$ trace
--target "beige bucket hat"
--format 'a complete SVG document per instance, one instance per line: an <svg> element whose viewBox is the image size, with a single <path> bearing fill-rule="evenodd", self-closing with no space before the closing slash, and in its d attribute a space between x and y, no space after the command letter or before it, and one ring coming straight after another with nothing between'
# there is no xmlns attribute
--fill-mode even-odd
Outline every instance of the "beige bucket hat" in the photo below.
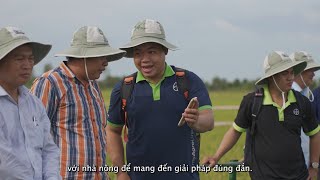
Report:
<svg viewBox="0 0 320 180"><path fill-rule="evenodd" d="M304 71L310 69L314 69L314 71L316 71L320 69L320 64L314 60L312 56L308 53L304 51L297 51L299 52L295 52L290 55L290 58L294 61L306 61L307 63L307 65L305 69L304 70Z"/></svg>
<svg viewBox="0 0 320 180"><path fill-rule="evenodd" d="M107 56L107 59L109 62L121 59L125 54L126 52L122 50L113 48L110 46L107 39L103 33L102 30L97 27L93 26L85 26L80 28L74 33L73 38L71 42L71 46L67 49L63 51L56 54L55 55L55 56L59 56L79 58L85 58L98 57Z"/></svg>
<svg viewBox="0 0 320 180"><path fill-rule="evenodd" d="M279 51L273 51L266 56L264 62L264 76L255 83L257 85L267 84L267 78L268 78L276 74L286 70L290 68L293 68L294 74L296 75L302 72L305 68L307 64L305 61L301 60L297 61L293 61L288 55L283 52Z"/></svg>
<svg viewBox="0 0 320 180"><path fill-rule="evenodd" d="M126 51L128 53L124 56L132 59L133 55L133 47L135 47L144 43L151 42L158 43L171 50L177 50L178 48L174 45L166 41L166 38L164 29L162 25L157 21L149 19L147 19L137 23L132 31L131 37L131 41L127 44L119 48Z"/></svg>
<svg viewBox="0 0 320 180"><path fill-rule="evenodd" d="M9 53L16 48L22 45L26 44L30 44L33 52L34 58L34 64L36 64L40 62L49 52L52 46L48 44L44 44L37 42L31 41L26 35L23 31L15 27L5 27L0 29L0 60L1 60Z"/></svg>

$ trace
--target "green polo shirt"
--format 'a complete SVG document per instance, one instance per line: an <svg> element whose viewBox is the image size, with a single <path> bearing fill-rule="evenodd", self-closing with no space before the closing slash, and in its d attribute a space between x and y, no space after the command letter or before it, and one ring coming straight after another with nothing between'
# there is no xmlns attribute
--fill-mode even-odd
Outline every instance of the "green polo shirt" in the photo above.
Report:
<svg viewBox="0 0 320 180"><path fill-rule="evenodd" d="M163 76L161 80L156 84L154 84L150 82L146 79L145 78L140 71L138 71L136 81L136 83L139 83L141 81L147 81L151 87L152 88L153 100L155 101L160 100L160 86L163 80L167 77L173 76L175 73L171 66L167 65L166 66L165 71Z"/></svg>
<svg viewBox="0 0 320 180"><path fill-rule="evenodd" d="M264 96L262 105L256 121L256 132L253 139L249 132L247 133L246 146L254 146L255 161L249 163L252 170L250 174L253 179L304 179L309 175L305 163L303 153L301 147L301 140L300 135L302 126L304 133L311 136L319 132L319 128L312 111L311 104L305 96L301 97L305 99L305 110L302 110L297 101L298 98L294 97L299 93L294 93L292 89L288 93L288 99L283 109L278 105L272 101L271 95L267 86L264 86ZM251 127L252 113L252 106L255 94L254 92L243 97L237 116L233 125L234 129L239 132L244 132ZM264 178L261 178L259 172L263 172ZM253 155L249 153L251 157Z"/></svg>
<svg viewBox="0 0 320 180"><path fill-rule="evenodd" d="M263 88L264 88L264 92L263 105L271 105L277 108L278 112L279 121L284 121L284 111L291 103L295 103L296 101L296 99L291 89L290 92L289 90L287 99L288 99L285 104L284 108L280 107L277 103L273 102L268 86L265 85Z"/></svg>

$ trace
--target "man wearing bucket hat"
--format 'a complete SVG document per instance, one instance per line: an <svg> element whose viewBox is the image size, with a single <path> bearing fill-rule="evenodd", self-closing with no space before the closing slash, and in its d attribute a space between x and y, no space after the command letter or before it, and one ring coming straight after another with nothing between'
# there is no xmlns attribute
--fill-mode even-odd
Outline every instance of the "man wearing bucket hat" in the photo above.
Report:
<svg viewBox="0 0 320 180"><path fill-rule="evenodd" d="M313 77L316 76L314 72L320 69L320 64L319 64L313 59L311 55L304 51L300 51L294 53L290 55L290 58L294 61L306 61L307 65L303 72L297 76L296 76L292 85L292 89L293 89L299 92L305 96L312 102L314 101L314 96L312 92L309 87L313 82ZM302 128L301 137L301 144L305 159L307 167L310 165L309 162L309 137L303 133L303 129Z"/></svg>
<svg viewBox="0 0 320 180"><path fill-rule="evenodd" d="M186 166L190 167L198 165L198 142L195 134L208 131L213 128L213 115L211 102L207 91L204 84L198 76L189 71L185 71L185 76L188 81L189 91L189 98L198 97L195 101L195 106L187 108L188 101L177 87L176 67L167 65L165 61L165 57L169 50L176 50L177 47L166 41L164 29L160 23L154 20L147 19L137 23L133 31L130 43L120 48L127 52L126 57L133 58L135 65L138 70L134 83L134 87L131 96L126 103L127 119L123 119L121 115L121 81L114 88L111 96L107 129L107 135L108 151L114 166L120 166L124 165L124 157L123 146L121 138L121 131L124 126L128 126L128 140L126 148L127 163L133 167L154 167L155 171L140 172L136 170L132 170L128 173L131 180L160 179L190 180L199 179L198 172L190 173L192 171L176 173L173 170L169 172L160 170L162 166L174 168L181 166ZM117 173L118 179L129 179L126 172ZM187 123L179 127L177 125L182 115Z"/></svg>
<svg viewBox="0 0 320 180"><path fill-rule="evenodd" d="M312 94L314 95L314 101L313 99L312 104L315 110L316 118L319 125L320 123L320 86L318 86L318 87L314 89Z"/></svg>
<svg viewBox="0 0 320 180"><path fill-rule="evenodd" d="M236 118L232 126L225 135L216 153L211 157L205 158L202 162L212 167L215 165L225 153L229 151L238 140L242 132L246 132L245 163L252 169L249 173L252 179L256 180L267 179L310 179L315 177L318 169L314 167L307 169L305 163L301 146L300 138L301 126L310 139L310 160L314 166L318 163L320 150L319 146L320 140L319 131L320 127L317 124L313 115L311 104L308 99L299 93L291 89L294 77L303 71L306 66L306 61L292 61L284 52L274 51L265 58L264 65L265 75L255 83L262 86L261 90L245 95L242 101ZM254 112L254 105L257 106L255 102L260 97L262 98L259 113ZM300 103L305 103L304 108L300 108Z"/></svg>
<svg viewBox="0 0 320 180"><path fill-rule="evenodd" d="M19 179L52 180L61 179L59 172L59 150L50 133L50 123L44 107L39 99L28 92L28 90L24 85L31 77L33 66L43 59L51 49L51 45L43 44L36 42L30 41L23 31L14 27L6 27L0 29L0 117L0 171L1 179Z"/></svg>
<svg viewBox="0 0 320 180"><path fill-rule="evenodd" d="M44 73L40 78L36 79L31 89L34 94L40 98L47 109L48 115L51 121L51 125L54 140L61 150L60 169L62 177L66 179L108 179L107 172L102 169L106 164L106 149L105 130L107 115L104 100L96 80L105 69L109 62L117 60L123 57L125 51L112 48L101 30L97 27L89 26L85 26L80 28L75 32L71 43L71 47L60 53L55 56L63 56L67 57L67 61L62 62L59 67ZM73 167L80 168L75 170L69 170Z"/></svg>

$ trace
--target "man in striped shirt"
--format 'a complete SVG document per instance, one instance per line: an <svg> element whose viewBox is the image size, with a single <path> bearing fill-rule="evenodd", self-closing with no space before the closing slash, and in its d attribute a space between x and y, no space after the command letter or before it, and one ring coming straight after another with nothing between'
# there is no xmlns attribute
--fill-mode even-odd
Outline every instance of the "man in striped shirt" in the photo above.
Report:
<svg viewBox="0 0 320 180"><path fill-rule="evenodd" d="M96 27L86 26L80 28L75 32L71 43L71 47L64 51L54 56L65 56L67 61L62 62L60 66L45 73L34 81L31 91L41 99L47 110L48 115L51 121L51 130L53 134L55 143L60 147L61 154L60 161L60 168L61 174L64 179L108 179L107 172L102 171L106 164L106 143L105 130L107 114L101 91L95 79L98 79L110 61L118 60L124 56L125 52L121 50L111 48L106 38L101 30Z"/></svg>

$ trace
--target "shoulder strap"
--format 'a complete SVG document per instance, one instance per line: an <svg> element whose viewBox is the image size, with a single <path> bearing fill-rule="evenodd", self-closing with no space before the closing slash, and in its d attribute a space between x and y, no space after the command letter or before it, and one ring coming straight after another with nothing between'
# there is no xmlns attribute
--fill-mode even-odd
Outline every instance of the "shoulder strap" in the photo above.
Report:
<svg viewBox="0 0 320 180"><path fill-rule="evenodd" d="M124 131L124 135L123 137L125 142L129 141L128 140L127 127L127 110L126 112L127 100L129 99L134 88L136 78L137 74L137 72L134 73L128 76L124 77L124 79L123 79L120 91L121 103L121 117L124 121L125 122Z"/></svg>
<svg viewBox="0 0 320 180"><path fill-rule="evenodd" d="M123 80L121 88L120 97L121 95L122 110L125 110L126 104L127 99L130 97L134 87L135 81L137 74L137 72L136 72L132 74L123 78Z"/></svg>
<svg viewBox="0 0 320 180"><path fill-rule="evenodd" d="M250 134L253 135L255 134L256 126L256 122L262 105L263 101L263 96L264 96L263 92L263 88L259 88L257 89L256 89L253 101L251 112L252 119L250 131Z"/></svg>
<svg viewBox="0 0 320 180"><path fill-rule="evenodd" d="M178 68L176 66L175 71L176 77L178 89L182 92L186 100L187 99L188 101L189 95L189 90L188 92L189 86L188 88L189 83L188 85L188 80L187 80L185 71L187 70L180 68Z"/></svg>
<svg viewBox="0 0 320 180"><path fill-rule="evenodd" d="M252 115L251 122L251 126L247 131L246 139L245 148L244 162L250 164L254 162L254 160L257 164L257 171L263 178L263 174L261 172L260 166L256 160L255 153L255 140L256 126L256 122L258 119L259 114L262 106L264 94L263 92L264 92L263 88L257 88L254 95L253 99L253 103L251 107L251 117Z"/></svg>
<svg viewBox="0 0 320 180"><path fill-rule="evenodd" d="M179 91L182 92L186 100L189 101L189 82L187 78L186 77L186 70L182 68L175 67L175 71L177 84ZM200 133L196 133L196 137L198 145L198 153L200 153L200 147L201 137ZM198 155L199 157L199 154Z"/></svg>

